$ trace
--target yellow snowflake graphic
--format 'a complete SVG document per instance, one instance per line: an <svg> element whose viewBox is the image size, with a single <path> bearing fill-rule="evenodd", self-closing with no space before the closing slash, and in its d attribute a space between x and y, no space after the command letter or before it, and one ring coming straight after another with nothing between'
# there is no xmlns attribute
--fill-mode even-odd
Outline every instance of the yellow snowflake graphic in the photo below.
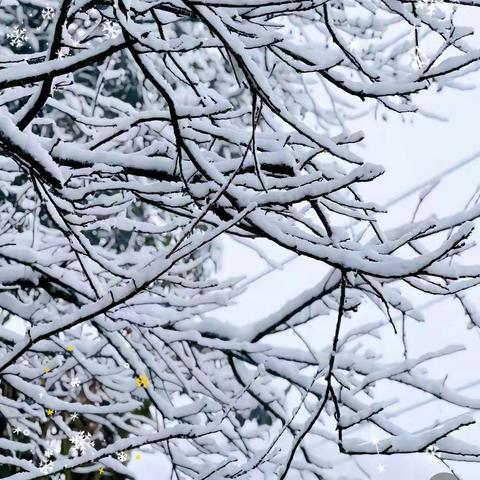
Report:
<svg viewBox="0 0 480 480"><path fill-rule="evenodd" d="M44 367L43 370L44 373L46 374L50 372L50 368L48 367Z"/></svg>
<svg viewBox="0 0 480 480"><path fill-rule="evenodd" d="M137 462L138 461L141 459L141 454L140 452L136 452L134 456L134 458Z"/></svg>
<svg viewBox="0 0 480 480"><path fill-rule="evenodd" d="M137 387L146 388L147 388L149 384L149 380L147 376L145 374L141 374L140 376L136 378L136 383Z"/></svg>
<svg viewBox="0 0 480 480"><path fill-rule="evenodd" d="M73 352L74 350L74 346L72 345L68 345L67 344L66 349L69 352Z"/></svg>
<svg viewBox="0 0 480 480"><path fill-rule="evenodd" d="M47 409L46 412L47 416L54 416L52 415L56 412L52 409Z"/></svg>
<svg viewBox="0 0 480 480"><path fill-rule="evenodd" d="M98 471L99 475L102 476L105 474L105 471L104 467L100 467Z"/></svg>

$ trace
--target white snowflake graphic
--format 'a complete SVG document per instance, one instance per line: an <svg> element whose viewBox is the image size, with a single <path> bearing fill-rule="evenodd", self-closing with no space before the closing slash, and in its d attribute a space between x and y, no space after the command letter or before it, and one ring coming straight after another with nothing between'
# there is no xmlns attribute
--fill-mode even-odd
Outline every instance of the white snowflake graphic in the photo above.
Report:
<svg viewBox="0 0 480 480"><path fill-rule="evenodd" d="M18 48L22 46L25 42L27 42L29 38L27 34L25 29L18 27L20 26L15 26L12 31L13 32L7 33L7 38L8 38L11 45Z"/></svg>
<svg viewBox="0 0 480 480"><path fill-rule="evenodd" d="M91 439L91 433L86 433L83 431L79 431L81 432L76 432L75 436L69 439L72 444L71 450L75 453L82 455L86 453L89 448L94 446L94 442Z"/></svg>
<svg viewBox="0 0 480 480"><path fill-rule="evenodd" d="M46 7L48 8L43 9L41 13L42 18L45 20L52 20L55 14L55 10L52 8L50 7Z"/></svg>
<svg viewBox="0 0 480 480"><path fill-rule="evenodd" d="M117 459L121 462L126 462L128 458L128 456L126 452L122 451L117 453Z"/></svg>
<svg viewBox="0 0 480 480"><path fill-rule="evenodd" d="M17 426L13 431L14 434L17 434L21 432L21 429Z"/></svg>
<svg viewBox="0 0 480 480"><path fill-rule="evenodd" d="M51 473L53 470L53 463L52 461L48 461L48 462L43 463L40 465L40 469L41 473L46 475L47 474Z"/></svg>
<svg viewBox="0 0 480 480"><path fill-rule="evenodd" d="M49 458L53 455L53 451L51 449L47 449L44 453L45 457Z"/></svg>
<svg viewBox="0 0 480 480"><path fill-rule="evenodd" d="M115 39L120 34L121 30L119 26L114 23L111 22L111 21L107 21L102 24L102 28L103 32L105 32L106 36L111 39Z"/></svg>
<svg viewBox="0 0 480 480"><path fill-rule="evenodd" d="M71 387L75 388L80 386L80 379L77 377L73 377L70 382Z"/></svg>
<svg viewBox="0 0 480 480"><path fill-rule="evenodd" d="M76 420L78 418L78 414L75 412L71 415L70 420L72 421Z"/></svg>

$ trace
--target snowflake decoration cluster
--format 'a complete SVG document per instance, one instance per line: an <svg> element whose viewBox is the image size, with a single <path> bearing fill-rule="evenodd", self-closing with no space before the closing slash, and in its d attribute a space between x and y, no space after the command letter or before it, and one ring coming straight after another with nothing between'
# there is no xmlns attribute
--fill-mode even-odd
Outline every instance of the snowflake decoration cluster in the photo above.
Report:
<svg viewBox="0 0 480 480"><path fill-rule="evenodd" d="M372 434L372 438L371 442L375 445L376 450L376 454L380 461L381 457L379 446L380 440L374 435L373 428L371 428ZM379 462L377 466L377 470L380 474L385 472L385 468L384 464L380 463Z"/></svg>

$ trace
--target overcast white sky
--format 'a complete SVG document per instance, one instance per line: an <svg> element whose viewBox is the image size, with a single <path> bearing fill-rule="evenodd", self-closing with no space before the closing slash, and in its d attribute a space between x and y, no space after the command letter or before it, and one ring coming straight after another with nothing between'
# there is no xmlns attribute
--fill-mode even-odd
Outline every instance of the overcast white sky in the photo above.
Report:
<svg viewBox="0 0 480 480"><path fill-rule="evenodd" d="M397 195L442 171L461 160L480 151L478 108L480 104L480 90L466 91L447 90L438 94L421 95L421 105L425 108L447 117L449 121L441 122L417 115L405 119L390 113L387 121L375 120L373 116L360 119L355 126L366 133L365 148L362 155L365 160L385 166L386 174L373 184L368 184L369 199L384 204ZM480 377L476 367L480 364L480 338L477 330L466 330L466 322L458 306L448 301L425 310L427 321L423 324L411 326L412 338L409 345L413 353L436 349L451 344L467 344L467 351L445 361L437 361L428 368L436 378L448 373L448 384L454 388ZM237 300L238 304L223 311L222 320L243 324L262 317L277 309L287 300L320 280L325 270L313 260L296 259L283 269L265 276ZM480 157L476 160L444 178L423 211L443 215L462 209L466 201L480 183ZM379 459L362 457L361 461L373 480L384 478L390 480L429 480L434 474L446 470L441 462L423 455L409 456L389 456L382 459L386 467L385 473L380 474L375 470ZM229 240L225 240L222 276L255 275L267 267L253 252ZM403 426L414 429L455 412L434 402L401 417ZM169 476L160 457L144 455L141 462L132 464L140 480L164 480ZM383 225L394 226L410 217L418 196L414 195L394 205L382 221ZM480 465L457 464L452 465L461 480L478 480L480 476ZM400 340L386 331L381 343L384 352L395 353L401 346ZM263 247L277 261L290 255L264 242ZM354 321L378 319L380 314L366 307ZM480 443L480 428L473 427L461 437L476 443ZM480 387L462 392L480 398ZM478 84L480 73L467 77L472 85ZM480 306L479 289L469 296ZM479 263L478 253L469 257L470 262ZM309 332L309 339L316 333L321 338L320 332ZM413 397L408 400L412 404L417 399ZM350 480L346 466L346 478Z"/></svg>

